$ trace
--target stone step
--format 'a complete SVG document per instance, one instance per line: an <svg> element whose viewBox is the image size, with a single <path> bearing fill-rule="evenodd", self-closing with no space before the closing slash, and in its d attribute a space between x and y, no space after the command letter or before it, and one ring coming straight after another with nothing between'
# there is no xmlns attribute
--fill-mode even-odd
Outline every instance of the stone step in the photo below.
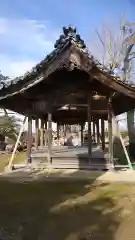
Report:
<svg viewBox="0 0 135 240"><path fill-rule="evenodd" d="M106 171L112 169L112 165L108 164L80 164L82 165L77 164L61 163L57 164L55 163L49 164L42 163L38 164L32 164L33 168L44 169L80 169L84 170L101 171ZM116 165L115 168L117 170L127 169L130 167L127 165Z"/></svg>
<svg viewBox="0 0 135 240"><path fill-rule="evenodd" d="M65 163L64 165L63 163L59 164L53 163L49 165L47 164L33 164L33 167L43 169L49 169L47 168L56 169L83 169L87 170L85 169L90 170L107 170L111 167L110 166L109 164L90 164L92 165L84 164L79 165L81 164Z"/></svg>

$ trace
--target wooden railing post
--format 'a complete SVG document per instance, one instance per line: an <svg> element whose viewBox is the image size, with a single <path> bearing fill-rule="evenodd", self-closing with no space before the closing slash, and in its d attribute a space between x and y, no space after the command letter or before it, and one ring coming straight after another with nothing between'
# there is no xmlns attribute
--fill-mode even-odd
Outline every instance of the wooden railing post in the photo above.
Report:
<svg viewBox="0 0 135 240"><path fill-rule="evenodd" d="M92 98L92 94L93 93L89 92L88 97L88 154L89 164L91 162L92 148L92 143L91 128L91 119L92 115L91 114L92 111L91 106Z"/></svg>
<svg viewBox="0 0 135 240"><path fill-rule="evenodd" d="M33 138L32 140L32 119L30 115L28 118L28 135L27 150L27 164L30 163L31 163L31 156L32 142Z"/></svg>

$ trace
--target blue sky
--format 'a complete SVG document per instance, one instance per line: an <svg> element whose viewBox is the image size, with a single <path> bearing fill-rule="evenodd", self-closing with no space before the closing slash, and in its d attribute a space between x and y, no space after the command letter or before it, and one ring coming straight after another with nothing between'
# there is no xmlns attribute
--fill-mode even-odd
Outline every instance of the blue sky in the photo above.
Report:
<svg viewBox="0 0 135 240"><path fill-rule="evenodd" d="M107 24L115 29L119 29L120 22L123 17L130 21L134 21L135 4L135 0L88 0L80 1L82 0L70 0L66 1L60 0L55 1L51 0L47 1L43 0L34 1L36 0L1 0L0 15L0 67L4 74L6 74L12 77L22 74L27 70L28 70L45 56L49 52L52 50L54 42L59 35L63 26L68 26L69 23L77 27L78 31L86 42L90 47L93 54L95 50L94 46L96 39L95 29L101 30L103 24Z"/></svg>
<svg viewBox="0 0 135 240"><path fill-rule="evenodd" d="M102 29L103 25L107 25L112 28L117 35L121 20L124 18L130 21L135 21L135 0L64 0L56 0L58 1L50 0L0 0L0 68L4 74L13 77L21 75L32 68L35 64L44 58L46 54L52 50L55 41L61 32L62 27L70 24L77 27L78 31L89 47L91 52L95 55L100 51L96 49L97 36L94 29Z"/></svg>

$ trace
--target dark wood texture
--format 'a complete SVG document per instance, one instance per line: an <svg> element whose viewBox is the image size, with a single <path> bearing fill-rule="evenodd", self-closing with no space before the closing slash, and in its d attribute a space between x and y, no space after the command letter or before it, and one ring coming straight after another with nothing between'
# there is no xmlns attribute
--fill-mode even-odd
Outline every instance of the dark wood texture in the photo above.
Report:
<svg viewBox="0 0 135 240"><path fill-rule="evenodd" d="M102 150L105 150L105 126L104 119L101 119L101 138L102 146Z"/></svg>
<svg viewBox="0 0 135 240"><path fill-rule="evenodd" d="M31 163L31 156L32 142L32 118L30 117L28 117L28 137L27 152L27 163Z"/></svg>
<svg viewBox="0 0 135 240"><path fill-rule="evenodd" d="M97 143L99 146L100 142L100 137L99 124L99 119L97 119L96 122L97 136Z"/></svg>
<svg viewBox="0 0 135 240"><path fill-rule="evenodd" d="M112 107L111 104L111 100L109 97L108 104L108 134L109 148L109 156L110 162L108 163L113 164L113 139L112 124L112 109L111 111Z"/></svg>
<svg viewBox="0 0 135 240"><path fill-rule="evenodd" d="M93 109L91 107L92 95L91 91L89 91L88 98L88 155L89 163L91 161L92 147L92 141L91 126L92 114L91 110Z"/></svg>
<svg viewBox="0 0 135 240"><path fill-rule="evenodd" d="M51 163L52 161L52 114L50 113L48 113L48 162Z"/></svg>
<svg viewBox="0 0 135 240"><path fill-rule="evenodd" d="M95 119L93 119L93 142L96 143L96 134L95 123Z"/></svg>
<svg viewBox="0 0 135 240"><path fill-rule="evenodd" d="M38 149L39 141L39 120L40 119L36 118L35 123L36 136L35 137L35 148Z"/></svg>

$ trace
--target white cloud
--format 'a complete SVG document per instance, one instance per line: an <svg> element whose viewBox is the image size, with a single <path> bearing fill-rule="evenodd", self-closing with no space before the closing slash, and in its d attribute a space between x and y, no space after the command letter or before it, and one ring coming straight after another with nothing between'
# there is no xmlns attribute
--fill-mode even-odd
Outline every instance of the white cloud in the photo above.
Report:
<svg viewBox="0 0 135 240"><path fill-rule="evenodd" d="M6 75L12 78L22 75L27 71L28 71L37 63L41 61L46 55L48 52L52 51L56 38L60 35L57 31L50 26L49 22L43 22L34 20L22 19L21 20L17 19L0 18L0 69L4 75ZM25 117L17 114L16 116L22 119ZM25 124L25 129L27 129L27 124ZM34 123L33 126L34 129Z"/></svg>
<svg viewBox="0 0 135 240"><path fill-rule="evenodd" d="M35 64L36 66L37 61L31 59L31 60L26 59L22 60L16 60L12 59L12 56L5 55L1 54L0 57L0 69L4 75L7 75L11 77L11 78L15 78L14 77L23 75L26 71L30 70Z"/></svg>
<svg viewBox="0 0 135 240"><path fill-rule="evenodd" d="M53 45L58 35L57 31L50 26L48 22L42 22L34 20L20 19L22 20L14 19L0 18L0 68L4 74L14 77L24 73L26 71L30 70L37 62L42 60L46 55L48 53L53 49Z"/></svg>
<svg viewBox="0 0 135 240"><path fill-rule="evenodd" d="M47 28L46 24L48 23L44 22L40 22L35 20L30 20L24 19L20 20L16 19L12 19L0 18L0 40L3 46L5 46L15 48L15 50L21 52L23 51L32 52L32 50L37 51L42 51L50 50L52 47L52 41L51 41L54 36L53 31L51 31Z"/></svg>
<svg viewBox="0 0 135 240"><path fill-rule="evenodd" d="M11 62L10 66L9 67L9 72L10 74L8 75L13 76L19 75L18 76L23 74L25 72L33 67L36 63L36 62L31 60L31 61L26 60L26 61L15 62Z"/></svg>

